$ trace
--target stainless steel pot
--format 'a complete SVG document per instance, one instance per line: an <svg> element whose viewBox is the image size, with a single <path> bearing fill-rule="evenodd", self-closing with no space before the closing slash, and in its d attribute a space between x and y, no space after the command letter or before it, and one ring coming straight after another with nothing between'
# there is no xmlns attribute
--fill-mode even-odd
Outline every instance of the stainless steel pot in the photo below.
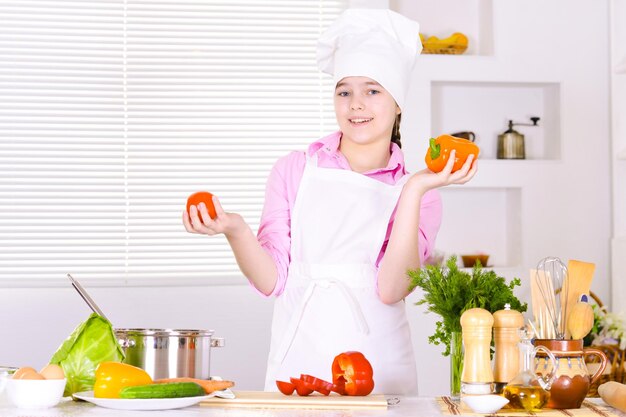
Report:
<svg viewBox="0 0 626 417"><path fill-rule="evenodd" d="M126 356L124 362L144 369L153 379L183 377L206 379L210 378L210 352L212 347L224 347L224 339L213 337L214 330L159 329L114 329L116 336Z"/></svg>

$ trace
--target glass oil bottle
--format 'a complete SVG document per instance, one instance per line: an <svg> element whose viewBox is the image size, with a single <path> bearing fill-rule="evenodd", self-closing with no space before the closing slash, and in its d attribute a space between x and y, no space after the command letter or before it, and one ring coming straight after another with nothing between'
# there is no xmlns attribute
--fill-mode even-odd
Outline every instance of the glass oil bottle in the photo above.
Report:
<svg viewBox="0 0 626 417"><path fill-rule="evenodd" d="M540 410L547 404L550 397L549 390L555 378L556 372L556 360L551 351L541 346L534 347L531 342L532 333L524 328L520 330L520 341L519 345L520 357L520 372L504 387L503 396L509 400L509 407L516 409L523 409L528 412L532 412ZM534 371L535 367L535 357L538 350L543 350L552 362L552 371L544 377L536 375Z"/></svg>

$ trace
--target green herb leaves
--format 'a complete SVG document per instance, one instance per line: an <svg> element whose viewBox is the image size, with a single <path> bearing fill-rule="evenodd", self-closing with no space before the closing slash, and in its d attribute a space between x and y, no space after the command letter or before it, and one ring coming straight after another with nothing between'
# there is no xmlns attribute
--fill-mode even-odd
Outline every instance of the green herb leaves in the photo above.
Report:
<svg viewBox="0 0 626 417"><path fill-rule="evenodd" d="M429 338L429 342L436 345L443 343L446 348L442 355L448 356L450 352L450 338L452 332L461 331L460 318L463 312L472 308L484 308L492 313L504 308L505 304L510 304L511 309L523 312L527 310L527 303L522 304L513 293L514 288L521 285L521 280L515 277L508 285L504 278L499 276L492 270L485 270L479 263L472 269L471 274L458 269L456 256L452 256L446 262L446 268L432 265L408 272L411 281L410 290L420 287L424 293L424 298L416 303L416 305L426 304L428 311L438 314L443 319L436 322L436 332Z"/></svg>

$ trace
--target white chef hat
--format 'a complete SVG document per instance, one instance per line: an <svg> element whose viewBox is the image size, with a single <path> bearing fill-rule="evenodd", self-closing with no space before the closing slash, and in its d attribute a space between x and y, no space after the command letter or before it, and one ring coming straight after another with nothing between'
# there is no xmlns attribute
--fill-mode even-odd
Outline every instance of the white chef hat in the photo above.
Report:
<svg viewBox="0 0 626 417"><path fill-rule="evenodd" d="M321 36L318 42L317 59L320 70L333 76L336 83L347 76L365 76L378 82L392 95L399 107L403 107L412 69L416 59L422 48L419 36L419 24L397 13L387 9L356 9L352 8L343 12L338 18Z"/></svg>

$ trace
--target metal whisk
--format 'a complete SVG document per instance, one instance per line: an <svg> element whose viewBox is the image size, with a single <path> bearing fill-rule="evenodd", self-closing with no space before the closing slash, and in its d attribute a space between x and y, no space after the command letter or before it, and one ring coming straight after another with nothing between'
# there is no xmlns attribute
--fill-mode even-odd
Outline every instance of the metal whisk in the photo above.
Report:
<svg viewBox="0 0 626 417"><path fill-rule="evenodd" d="M541 260L538 264L535 273L535 281L534 285L543 302L543 308L538 308L536 311L535 323L539 333L537 337L548 339L564 339L566 330L568 279L568 272L567 267L558 257L548 257Z"/></svg>

